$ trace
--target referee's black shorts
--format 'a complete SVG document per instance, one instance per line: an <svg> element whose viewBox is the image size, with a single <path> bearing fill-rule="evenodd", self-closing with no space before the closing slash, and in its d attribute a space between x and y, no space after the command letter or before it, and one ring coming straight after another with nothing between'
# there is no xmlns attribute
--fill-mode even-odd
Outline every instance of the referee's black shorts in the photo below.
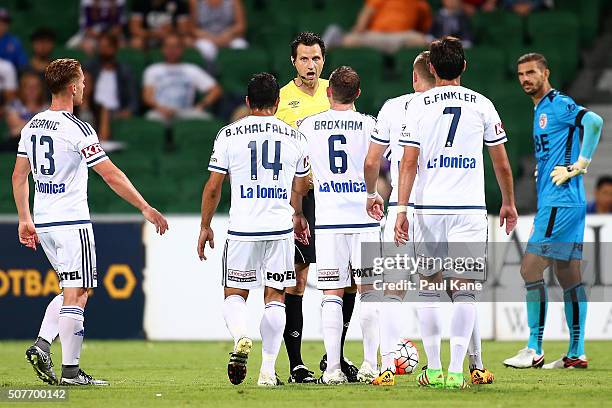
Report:
<svg viewBox="0 0 612 408"><path fill-rule="evenodd" d="M310 232L309 245L304 245L296 240L295 243L296 248L295 255L295 264L308 264L316 262L315 241L315 203L314 190L310 189L307 195L303 199L302 206L303 212L309 224Z"/></svg>

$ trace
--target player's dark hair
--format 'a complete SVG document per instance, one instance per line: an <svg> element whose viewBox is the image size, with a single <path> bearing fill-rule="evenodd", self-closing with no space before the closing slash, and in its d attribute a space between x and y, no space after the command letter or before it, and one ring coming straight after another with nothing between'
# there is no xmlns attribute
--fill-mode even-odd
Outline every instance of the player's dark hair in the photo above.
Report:
<svg viewBox="0 0 612 408"><path fill-rule="evenodd" d="M294 60L297 56L297 49L299 45L312 46L318 44L320 47L323 59L325 58L326 52L325 44L319 35L312 32L300 32L294 39L291 44L291 55Z"/></svg>
<svg viewBox="0 0 612 408"><path fill-rule="evenodd" d="M357 98L360 87L360 78L356 71L352 68L347 66L341 66L333 71L329 79L329 84L332 90L333 98L336 102L343 104L349 104L354 102Z"/></svg>
<svg viewBox="0 0 612 408"><path fill-rule="evenodd" d="M280 89L278 83L273 75L267 72L264 72L253 75L248 84L247 93L249 104L251 109L265 109L274 107L279 97Z"/></svg>
<svg viewBox="0 0 612 408"><path fill-rule="evenodd" d="M522 55L517 61L517 66L524 63L535 61L542 69L546 69L548 68L548 64L547 60L542 54L536 53L529 53Z"/></svg>
<svg viewBox="0 0 612 408"><path fill-rule="evenodd" d="M45 81L52 94L58 94L64 91L68 85L79 79L79 71L81 68L80 62L74 59L66 58L61 59L56 59L49 64L45 70Z"/></svg>
<svg viewBox="0 0 612 408"><path fill-rule="evenodd" d="M453 80L459 77L463 72L465 64L465 56L463 47L461 41L457 38L450 36L446 36L441 39L433 41L430 45L429 49L430 53L430 61L434 68L438 77L445 80Z"/></svg>
<svg viewBox="0 0 612 408"><path fill-rule="evenodd" d="M596 186L596 190L598 190L607 184L612 184L612 176L606 175L602 176L600 176L597 180Z"/></svg>
<svg viewBox="0 0 612 408"><path fill-rule="evenodd" d="M44 40L55 41L56 39L56 33L52 29L45 27L41 27L34 31L30 36L30 41Z"/></svg>
<svg viewBox="0 0 612 408"><path fill-rule="evenodd" d="M429 68L430 58L430 51L422 51L416 58L413 65L413 69L417 72L418 76L425 81L430 84L435 84L435 77L431 72Z"/></svg>

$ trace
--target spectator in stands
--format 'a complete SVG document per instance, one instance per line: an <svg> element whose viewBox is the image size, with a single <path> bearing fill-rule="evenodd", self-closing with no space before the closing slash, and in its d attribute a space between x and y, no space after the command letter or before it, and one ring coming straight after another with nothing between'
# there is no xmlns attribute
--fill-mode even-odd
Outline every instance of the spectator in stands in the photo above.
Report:
<svg viewBox="0 0 612 408"><path fill-rule="evenodd" d="M532 11L536 11L545 8L547 4L544 0L500 0L499 4L506 9L510 10L523 17L529 15Z"/></svg>
<svg viewBox="0 0 612 408"><path fill-rule="evenodd" d="M350 33L344 35L337 26L330 26L324 34L323 39L329 47L340 45L347 47L370 47L388 53L393 53L404 47L411 47L424 46L428 43L425 34L430 30L432 21L431 9L427 1L423 0L366 0L365 4L358 15L357 20Z"/></svg>
<svg viewBox="0 0 612 408"><path fill-rule="evenodd" d="M207 111L222 96L222 90L213 77L195 64L181 62L183 48L180 37L175 34L170 34L164 40L162 51L165 61L153 64L146 69L143 76L143 102L150 108L146 118L162 121L169 125L174 118L195 118L206 119L212 117ZM196 92L205 94L199 102L195 103Z"/></svg>
<svg viewBox="0 0 612 408"><path fill-rule="evenodd" d="M598 178L595 191L595 200L587 204L587 214L607 214L612 213L612 176L606 175Z"/></svg>
<svg viewBox="0 0 612 408"><path fill-rule="evenodd" d="M25 70L28 71L32 71L38 73L44 84L44 71L51 61L52 57L51 58L55 45L56 35L54 31L48 28L39 28L31 34L30 39L33 54ZM47 99L51 100L49 94Z"/></svg>
<svg viewBox="0 0 612 408"><path fill-rule="evenodd" d="M112 33L102 33L98 40L98 57L84 65L84 69L92 75L93 101L94 108L98 129L99 140L108 140L110 136L110 120L114 118L124 118L129 117L138 111L139 98L135 80L129 65L117 61L117 53L119 45L119 39Z"/></svg>
<svg viewBox="0 0 612 408"><path fill-rule="evenodd" d="M98 38L102 32L110 32L122 39L123 29L126 24L126 19L125 0L81 0L80 11L80 30L67 42L67 47L83 49L88 55L93 55L96 48Z"/></svg>
<svg viewBox="0 0 612 408"><path fill-rule="evenodd" d="M497 0L462 0L464 12L470 16L474 15L477 11L486 12L493 12L496 8Z"/></svg>
<svg viewBox="0 0 612 408"><path fill-rule="evenodd" d="M12 100L7 107L6 112L6 119L9 130L9 134L16 147L23 127L33 116L47 108L43 83L39 75L35 72L25 71L21 76L19 83L18 97Z"/></svg>
<svg viewBox="0 0 612 408"><path fill-rule="evenodd" d="M132 11L129 22L130 40L130 44L133 48L142 49L157 47L162 43L164 38L172 32L177 32L183 40L188 37L190 30L189 10L187 5L186 0L134 0L132 3Z"/></svg>
<svg viewBox="0 0 612 408"><path fill-rule="evenodd" d="M244 38L246 31L246 18L243 5L241 0L190 0L190 13L193 25L194 25L193 34L195 41L194 45L200 52L206 61L211 62L215 60L218 53L218 48L228 48L243 49L248 47L248 44Z"/></svg>
<svg viewBox="0 0 612 408"><path fill-rule="evenodd" d="M96 116L94 112L93 92L95 83L94 84L93 77L89 71L83 70L84 78L84 88L82 101L80 105L74 107L74 114L80 119L94 125L97 130L98 126L96 123Z"/></svg>
<svg viewBox="0 0 612 408"><path fill-rule="evenodd" d="M9 103L16 95L17 87L17 75L15 67L8 61L0 58L0 117L4 117L4 109L5 105Z"/></svg>
<svg viewBox="0 0 612 408"><path fill-rule="evenodd" d="M9 61L18 71L27 64L27 56L19 39L14 35L9 32L9 28L11 19L10 15L6 9L0 7L0 58Z"/></svg>
<svg viewBox="0 0 612 408"><path fill-rule="evenodd" d="M433 41L434 39L441 38L445 36L452 36L460 39L465 49L471 47L473 38L470 26L470 21L468 16L463 10L461 0L442 0L442 7L435 16L432 27L428 36L428 41Z"/></svg>

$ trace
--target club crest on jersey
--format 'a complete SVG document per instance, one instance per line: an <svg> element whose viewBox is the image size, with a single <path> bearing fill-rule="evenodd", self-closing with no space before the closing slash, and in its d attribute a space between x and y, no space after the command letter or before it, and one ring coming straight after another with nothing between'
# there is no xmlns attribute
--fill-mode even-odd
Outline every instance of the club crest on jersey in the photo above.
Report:
<svg viewBox="0 0 612 408"><path fill-rule="evenodd" d="M539 125L541 129L545 129L547 125L547 115L544 113L542 113L539 118Z"/></svg>
<svg viewBox="0 0 612 408"><path fill-rule="evenodd" d="M293 100L295 101L291 101L287 104L292 108L297 108L299 106L300 102L297 100Z"/></svg>
<svg viewBox="0 0 612 408"><path fill-rule="evenodd" d="M82 149L81 151L86 160L93 156L103 151L102 147L101 147L100 143L96 143Z"/></svg>

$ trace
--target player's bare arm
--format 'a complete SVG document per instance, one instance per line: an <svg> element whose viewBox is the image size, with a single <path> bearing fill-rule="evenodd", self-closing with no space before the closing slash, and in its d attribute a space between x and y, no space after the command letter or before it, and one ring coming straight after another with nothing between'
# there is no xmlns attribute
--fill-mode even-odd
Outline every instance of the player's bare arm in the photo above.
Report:
<svg viewBox="0 0 612 408"><path fill-rule="evenodd" d="M510 234L517 224L518 216L515 205L512 172L504 144L499 144L494 146L489 146L488 149L492 162L497 181L502 194L502 205L500 209L500 227L505 226L506 234Z"/></svg>
<svg viewBox="0 0 612 408"><path fill-rule="evenodd" d="M369 216L378 221L382 219L384 202L381 196L376 191L376 187L379 174L380 164L381 158L386 150L387 146L371 142L364 163L364 175L368 197L366 205L366 210Z"/></svg>
<svg viewBox="0 0 612 408"><path fill-rule="evenodd" d="M168 225L167 221L155 208L151 207L133 185L125 174L108 159L92 167L111 188L114 192L126 201L141 211L146 220L154 224L156 228L156 232L162 235L168 230Z"/></svg>
<svg viewBox="0 0 612 408"><path fill-rule="evenodd" d="M196 107L203 110L208 108L214 104L222 95L223 91L220 85L216 84L206 94L198 104L196 104Z"/></svg>
<svg viewBox="0 0 612 408"><path fill-rule="evenodd" d="M14 170L12 177L13 194L18 213L19 224L18 231L19 241L27 247L36 250L36 244L39 242L31 215L29 205L29 186L28 177L31 171L28 159L23 157L17 157Z"/></svg>
<svg viewBox="0 0 612 408"><path fill-rule="evenodd" d="M302 200L308 193L310 186L310 177L294 177L292 186L291 205L294 209L293 224L295 237L297 240L305 245L309 244L310 231L308 223L303 213L302 206Z"/></svg>
<svg viewBox="0 0 612 408"><path fill-rule="evenodd" d="M403 155L400 163L400 167L398 189L398 197L397 218L395 228L395 241L397 246L401 245L405 245L408 240L408 222L406 214L407 210L408 202L413 186L416 175L419 153L419 149L414 147L405 146Z"/></svg>
<svg viewBox="0 0 612 408"><path fill-rule="evenodd" d="M210 226L212 219L220 200L223 182L225 178L225 174L215 172L211 172L208 180L204 188L202 196L201 215L201 226L197 250L200 260L205 260L207 259L204 252L206 242L208 242L211 249L214 249L214 233Z"/></svg>

